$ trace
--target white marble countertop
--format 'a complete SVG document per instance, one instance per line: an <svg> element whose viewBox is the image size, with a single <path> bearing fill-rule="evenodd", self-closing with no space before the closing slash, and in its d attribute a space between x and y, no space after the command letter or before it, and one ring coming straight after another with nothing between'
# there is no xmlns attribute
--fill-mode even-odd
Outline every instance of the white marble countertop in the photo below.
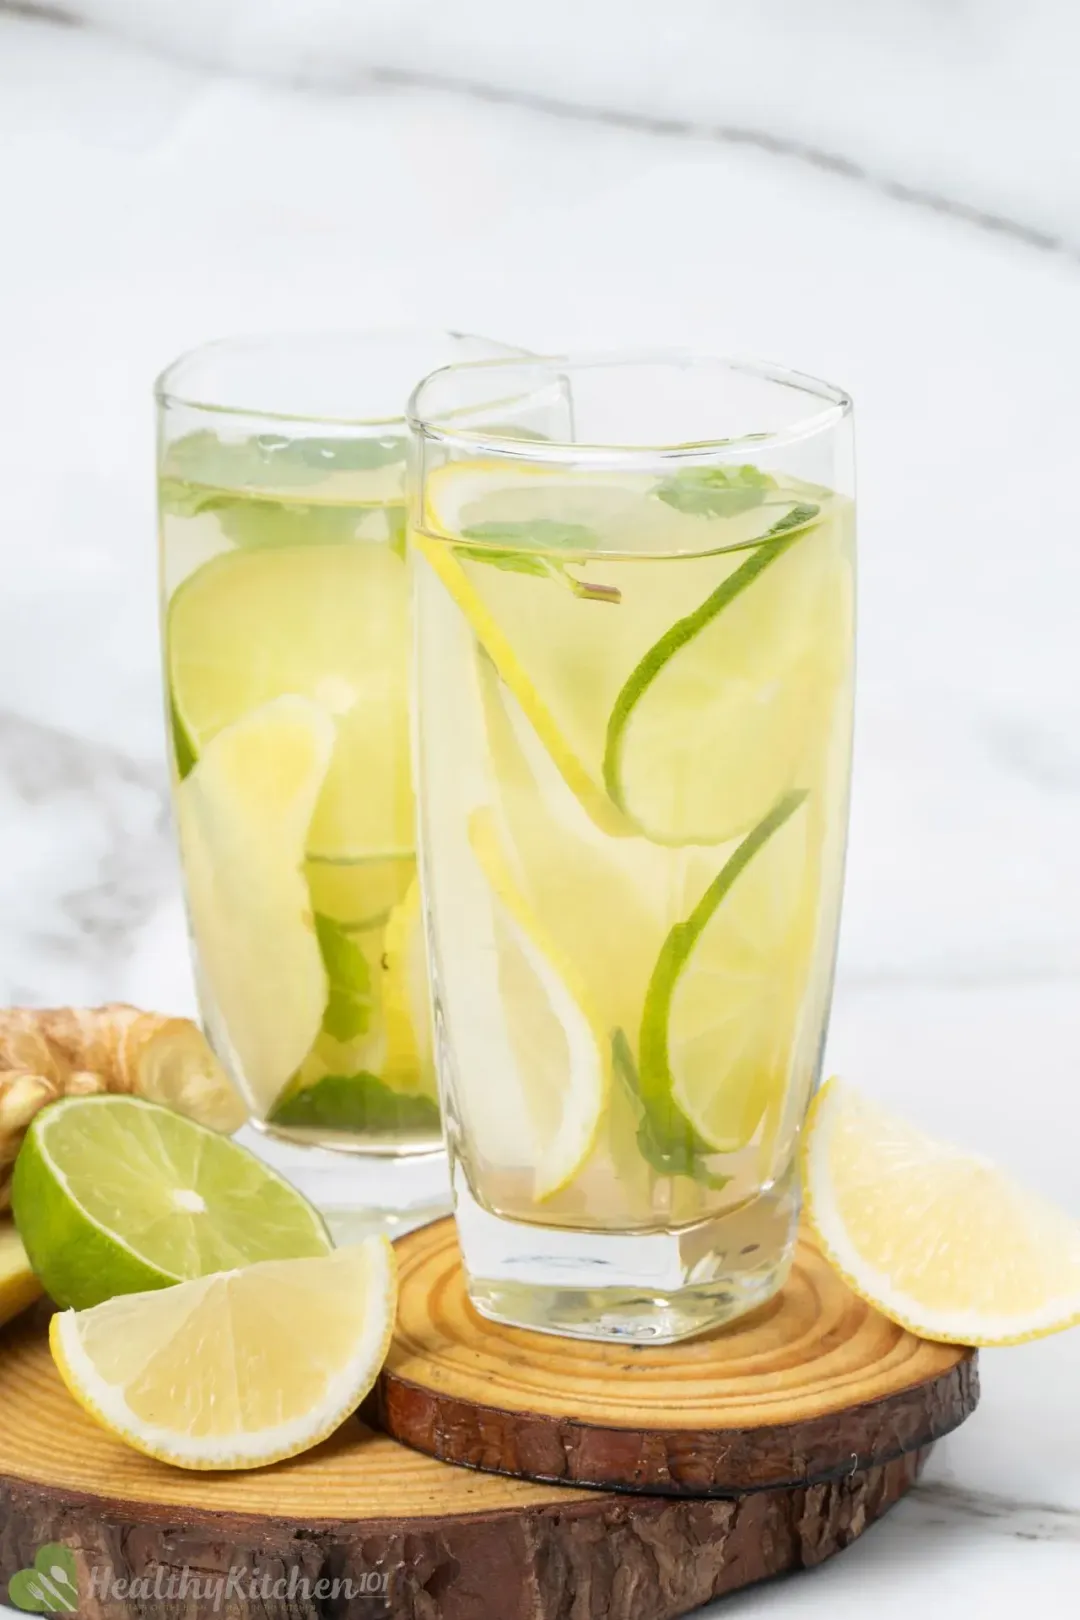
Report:
<svg viewBox="0 0 1080 1620"><path fill-rule="evenodd" d="M130 999L188 1011L192 995L167 818L156 650L150 379L180 348L230 331L410 323L453 325L544 347L685 343L756 353L842 382L855 394L860 457L862 632L853 844L829 1064L932 1127L998 1155L1080 1214L1080 696L1078 508L1073 470L1080 409L1080 122L1070 99L1079 31L1052 0L1025 10L1023 43L1005 8L889 7L887 32L867 41L863 10L832 0L812 41L790 5L765 4L740 24L679 0L654 12L697 18L702 52L659 28L656 53L592 49L567 67L547 48L419 23L414 57L380 36L372 77L315 30L310 78L337 77L334 88L298 88L215 73L185 35L171 58L108 33L6 14L0 0L0 457L4 488L0 606L0 995L7 1001ZM718 1617L860 1613L938 1617L1069 1613L1080 1574L1079 1333L983 1358L983 1405L937 1452L921 1488L835 1565L719 1604ZM225 61L252 42L253 8L237 3ZM87 11L121 30L135 9L119 0L85 0ZM680 114L677 67L706 54L715 72L690 66ZM573 11L611 24L612 7L584 0ZM1024 64L1046 65L1036 91Z"/></svg>

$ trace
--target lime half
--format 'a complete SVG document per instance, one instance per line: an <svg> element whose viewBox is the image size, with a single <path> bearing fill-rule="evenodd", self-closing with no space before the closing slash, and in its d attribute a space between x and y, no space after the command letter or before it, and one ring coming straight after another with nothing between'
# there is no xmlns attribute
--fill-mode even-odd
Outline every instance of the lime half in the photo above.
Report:
<svg viewBox="0 0 1080 1620"><path fill-rule="evenodd" d="M31 1124L15 1166L12 1203L17 1226L36 1274L57 1304L82 1310L116 1296L152 1289L261 1261L308 1257L327 1253L333 1246L319 1213L286 1181L238 1144L161 1106L130 1097L104 1096L63 1100L42 1111Z"/></svg>

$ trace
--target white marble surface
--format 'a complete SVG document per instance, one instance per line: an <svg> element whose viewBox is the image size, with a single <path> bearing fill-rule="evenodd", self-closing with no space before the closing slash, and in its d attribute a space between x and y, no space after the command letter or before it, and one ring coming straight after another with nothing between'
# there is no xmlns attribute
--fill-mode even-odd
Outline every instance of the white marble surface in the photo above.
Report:
<svg viewBox="0 0 1080 1620"><path fill-rule="evenodd" d="M193 1004L167 823L157 676L149 380L177 349L227 331L425 321L551 346L681 342L756 352L843 382L857 398L861 482L862 620L857 777L848 897L830 1063L927 1123L997 1154L1080 1213L1080 650L1075 438L1080 417L1080 116L1071 110L1078 29L1062 5L976 5L826 6L811 38L808 7L760 5L751 25L716 6L622 4L623 39L602 4L557 5L535 51L492 24L479 0L418 18L417 7L370 7L371 38L355 17L334 52L338 7L318 6L300 76L339 86L296 88L210 70L196 59L286 71L296 27L286 4L268 8L276 33L258 33L254 6L188 7L207 27L171 34L159 6L83 0L116 34L0 15L0 464L4 481L0 605L0 995L6 1000L131 998L184 1010ZM967 1427L939 1447L925 1486L847 1556L821 1572L721 1604L722 1615L1000 1615L1070 1613L1080 1575L1080 1460L1076 1424L1080 1333L983 1358L984 1403ZM506 97L371 80L371 67L506 87ZM132 26L179 53L167 59L121 37ZM650 130L649 117L679 114L699 132ZM689 53L660 16L694 21ZM562 111L516 103L521 92L566 102ZM590 47L570 54L572 15Z"/></svg>

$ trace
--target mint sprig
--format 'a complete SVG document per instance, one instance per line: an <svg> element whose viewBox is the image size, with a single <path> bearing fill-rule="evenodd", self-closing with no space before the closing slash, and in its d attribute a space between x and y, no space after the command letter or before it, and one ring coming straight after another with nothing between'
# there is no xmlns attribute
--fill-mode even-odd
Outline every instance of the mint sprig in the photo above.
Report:
<svg viewBox="0 0 1080 1620"><path fill-rule="evenodd" d="M597 545L596 536L588 526L548 519L481 522L462 529L462 540L482 543L457 548L469 559L509 571L558 580L581 599L619 604L622 594L617 587L581 580L569 572L570 563L550 555L551 551L561 549L585 552Z"/></svg>
<svg viewBox="0 0 1080 1620"><path fill-rule="evenodd" d="M661 481L654 490L656 497L674 509L686 514L725 518L736 516L762 505L770 492L776 489L776 481L751 464L731 467L688 467Z"/></svg>

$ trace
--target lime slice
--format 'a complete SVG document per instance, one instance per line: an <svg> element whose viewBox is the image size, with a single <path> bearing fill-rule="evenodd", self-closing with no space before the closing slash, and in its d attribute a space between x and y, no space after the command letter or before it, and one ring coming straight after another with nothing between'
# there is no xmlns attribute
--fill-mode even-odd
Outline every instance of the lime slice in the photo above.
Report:
<svg viewBox="0 0 1080 1620"><path fill-rule="evenodd" d="M416 858L412 849L360 857L346 862L308 861L306 873L313 904L317 912L339 924L349 932L362 932L385 925L392 911L404 898L415 876Z"/></svg>
<svg viewBox="0 0 1080 1620"><path fill-rule="evenodd" d="M304 1059L321 1028L328 1001L328 983L302 868L309 827L336 746L333 722L317 705L301 697L280 697L217 734L177 792L176 803L189 909L197 946L207 1014L220 1053L232 1058L237 1077L261 1111L266 1109Z"/></svg>
<svg viewBox="0 0 1080 1620"><path fill-rule="evenodd" d="M95 1421L137 1450L176 1466L192 1469L237 1469L266 1465L303 1452L331 1434L353 1412L375 1382L389 1348L397 1298L395 1257L388 1239L378 1235L332 1253L262 1263L189 1282L158 1292L111 1300L87 1311L55 1314L50 1325L50 1347L60 1375L73 1396Z"/></svg>
<svg viewBox="0 0 1080 1620"><path fill-rule="evenodd" d="M733 852L686 919L671 930L658 957L645 1000L640 1035L640 1093L655 1136L663 1143L681 1147L692 1131L697 1151L732 1153L749 1144L772 1098L787 1085L790 1049L795 1035L798 986L806 969L816 888L807 836L804 792L783 797Z"/></svg>
<svg viewBox="0 0 1080 1620"><path fill-rule="evenodd" d="M190 576L174 594L167 619L167 658L172 700L181 733L197 758L224 728L276 697L289 693L314 700L336 720L337 744L308 834L308 854L325 860L346 859L409 849L413 840L407 709L408 591L405 563L384 544L351 544L243 549L218 557Z"/></svg>
<svg viewBox="0 0 1080 1620"><path fill-rule="evenodd" d="M607 728L603 776L612 800L654 842L677 845L722 843L751 827L764 807L795 785L831 716L832 700L846 651L837 614L842 576L832 526L813 522L819 508L806 506L804 519L758 545L692 613L674 623L641 659L616 698Z"/></svg>
<svg viewBox="0 0 1080 1620"><path fill-rule="evenodd" d="M117 1295L165 1287L178 1281L258 1261L325 1254L332 1246L320 1216L290 1184L236 1143L161 1106L130 1097L102 1096L61 1100L35 1116L17 1160L13 1184L13 1207L18 1229L35 1271L56 1304L84 1309Z"/></svg>
<svg viewBox="0 0 1080 1620"><path fill-rule="evenodd" d="M532 1169L534 1198L543 1201L568 1185L588 1161L599 1136L610 1088L610 1046L571 963L565 961L544 934L506 864L491 811L477 810L470 819L469 840L477 861L488 882L495 905L495 933L499 985L516 1080L524 1102L528 1128L527 1157ZM491 1084L513 1084L510 1076L488 1076Z"/></svg>

